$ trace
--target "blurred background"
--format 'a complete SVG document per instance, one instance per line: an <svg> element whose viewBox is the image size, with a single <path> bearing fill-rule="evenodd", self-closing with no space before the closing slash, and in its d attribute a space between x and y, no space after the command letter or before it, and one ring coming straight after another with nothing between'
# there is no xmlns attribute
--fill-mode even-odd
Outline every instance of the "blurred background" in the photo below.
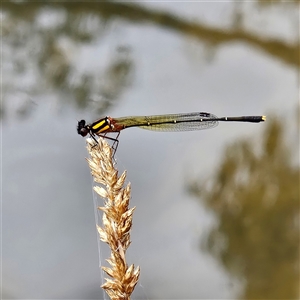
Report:
<svg viewBox="0 0 300 300"><path fill-rule="evenodd" d="M158 2L154 1L124 2L105 1L97 2L7 1L1 3L1 55L2 59L1 94L1 118L2 268L2 299L102 299L104 295L100 287L104 276L99 270L98 239L95 226L93 184L86 161L85 139L76 133L77 120L85 119L89 122L106 115L114 117L204 111L220 116L267 115L267 122L258 124L224 123L211 130L177 133L160 133L137 129L129 129L122 132L116 157L120 171L127 170L127 179L132 185L131 206L136 206L133 222L132 243L128 251L128 263L141 266L141 277L132 297L137 299L299 299L299 23L299 1L256 1L196 2ZM108 257L106 246L102 244L100 258L102 262Z"/></svg>

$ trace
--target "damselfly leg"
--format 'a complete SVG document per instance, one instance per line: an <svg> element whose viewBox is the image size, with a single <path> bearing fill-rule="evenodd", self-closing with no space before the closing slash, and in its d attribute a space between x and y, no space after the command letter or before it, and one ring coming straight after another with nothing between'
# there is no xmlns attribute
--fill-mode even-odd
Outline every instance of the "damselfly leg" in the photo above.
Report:
<svg viewBox="0 0 300 300"><path fill-rule="evenodd" d="M118 138L120 134L120 132L117 132L117 134L115 138L107 136L107 133L99 135L98 136L103 138L106 139L113 141L112 146L111 144L112 151L113 149L112 153L113 151L112 157L114 158L116 152L119 144L119 142ZM90 134L90 135L96 143L95 143L93 147L97 146L98 144L98 142L95 137L94 134Z"/></svg>

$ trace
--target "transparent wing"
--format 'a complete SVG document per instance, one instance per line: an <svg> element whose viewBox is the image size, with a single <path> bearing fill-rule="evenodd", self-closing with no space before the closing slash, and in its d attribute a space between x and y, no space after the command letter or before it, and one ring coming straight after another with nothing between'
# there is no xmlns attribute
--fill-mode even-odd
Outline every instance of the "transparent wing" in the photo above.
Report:
<svg viewBox="0 0 300 300"><path fill-rule="evenodd" d="M116 121L116 124L122 125L126 128L131 127L137 127L148 130L157 131L187 131L200 130L212 128L218 125L217 117L212 114L204 112L198 112L194 113L170 114L165 115L143 116L133 116L113 119Z"/></svg>

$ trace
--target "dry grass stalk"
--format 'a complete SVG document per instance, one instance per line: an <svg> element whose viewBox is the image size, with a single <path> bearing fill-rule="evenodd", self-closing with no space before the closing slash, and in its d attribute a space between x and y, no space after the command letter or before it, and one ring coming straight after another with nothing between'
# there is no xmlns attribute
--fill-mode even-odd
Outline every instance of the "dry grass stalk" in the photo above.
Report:
<svg viewBox="0 0 300 300"><path fill-rule="evenodd" d="M135 268L134 265L128 266L126 262L125 253L130 244L130 231L132 224L132 219L134 208L129 209L130 191L130 183L124 188L124 183L126 176L126 171L119 177L113 161L112 150L106 141L99 137L98 145L95 145L94 141L87 140L87 148L91 158L87 159L94 181L104 186L103 187L95 186L94 189L97 194L106 200L104 202L104 207L98 207L103 213L103 228L97 225L97 229L101 240L109 245L111 252L111 256L107 261L111 267L106 267L102 266L102 268L111 279L107 278L102 287L106 291L110 298L114 300L119 299L129 299L138 281L140 271L139 267Z"/></svg>

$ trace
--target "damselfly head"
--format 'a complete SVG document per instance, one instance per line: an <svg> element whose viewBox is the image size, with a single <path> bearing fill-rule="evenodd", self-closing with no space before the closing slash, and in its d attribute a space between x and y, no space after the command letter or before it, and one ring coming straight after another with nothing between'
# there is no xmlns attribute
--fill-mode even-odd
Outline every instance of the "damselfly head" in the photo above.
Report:
<svg viewBox="0 0 300 300"><path fill-rule="evenodd" d="M85 136L90 132L89 126L87 125L86 124L85 120L80 120L82 121L78 121L77 131L78 133L79 134L84 137Z"/></svg>

